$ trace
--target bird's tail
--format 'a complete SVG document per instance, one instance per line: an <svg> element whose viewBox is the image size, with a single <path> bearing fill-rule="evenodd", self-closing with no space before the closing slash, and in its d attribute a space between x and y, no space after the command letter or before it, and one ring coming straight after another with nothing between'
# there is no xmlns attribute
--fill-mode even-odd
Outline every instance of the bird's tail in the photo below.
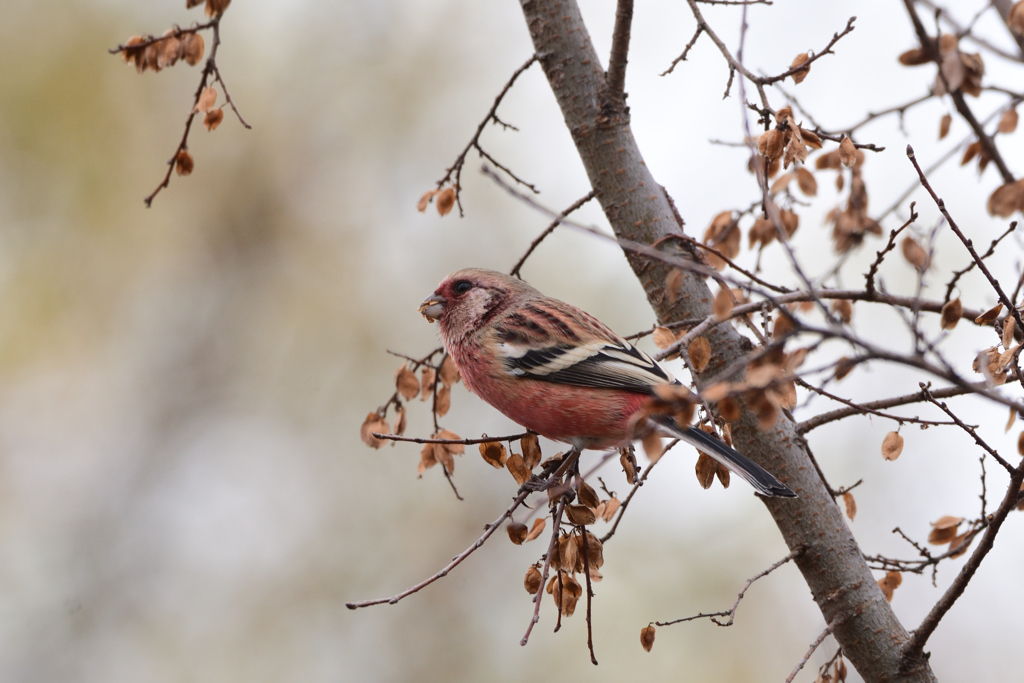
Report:
<svg viewBox="0 0 1024 683"><path fill-rule="evenodd" d="M797 497L795 493L771 474L749 459L716 438L701 430L693 427L681 428L669 415L660 415L648 417L665 433L691 445L703 453L705 453L741 477L765 496Z"/></svg>

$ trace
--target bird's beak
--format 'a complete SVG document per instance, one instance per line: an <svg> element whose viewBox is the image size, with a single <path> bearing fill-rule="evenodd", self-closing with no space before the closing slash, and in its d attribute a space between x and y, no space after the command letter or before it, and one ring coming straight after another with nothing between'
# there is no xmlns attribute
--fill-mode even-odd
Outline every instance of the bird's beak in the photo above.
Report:
<svg viewBox="0 0 1024 683"><path fill-rule="evenodd" d="M426 298L420 305L418 310L429 322L433 323L441 316L444 306L448 302L445 298L439 294L435 293Z"/></svg>

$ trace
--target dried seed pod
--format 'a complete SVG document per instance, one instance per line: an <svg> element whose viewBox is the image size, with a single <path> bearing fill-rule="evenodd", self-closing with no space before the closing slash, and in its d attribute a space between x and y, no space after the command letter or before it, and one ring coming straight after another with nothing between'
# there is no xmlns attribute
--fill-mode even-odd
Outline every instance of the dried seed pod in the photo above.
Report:
<svg viewBox="0 0 1024 683"><path fill-rule="evenodd" d="M705 370L711 358L711 350L710 343L704 336L694 338L688 346L688 353L692 364L695 371L699 373Z"/></svg>
<svg viewBox="0 0 1024 683"><path fill-rule="evenodd" d="M571 523L578 526L589 525L595 523L596 519L593 510L584 505L567 505L565 509L567 517Z"/></svg>
<svg viewBox="0 0 1024 683"><path fill-rule="evenodd" d="M422 390L420 396L421 401L425 401L433 395L433 391L436 379L436 373L432 367L424 366L421 372L421 377L420 382Z"/></svg>
<svg viewBox="0 0 1024 683"><path fill-rule="evenodd" d="M417 210L422 213L425 211L433 197L438 194L439 190L433 189L424 193L420 198L417 204Z"/></svg>
<svg viewBox="0 0 1024 683"><path fill-rule="evenodd" d="M219 108L211 110L205 114L203 121L204 125L208 131L212 131L216 129L223 120L224 116L223 110Z"/></svg>
<svg viewBox="0 0 1024 683"><path fill-rule="evenodd" d="M725 320L731 312L734 306L731 294L728 288L723 287L719 291L714 300L712 310L715 316L719 320Z"/></svg>
<svg viewBox="0 0 1024 683"><path fill-rule="evenodd" d="M533 524L526 538L526 542L532 541L539 537L543 532L546 526L546 520L543 518L539 518L534 520Z"/></svg>
<svg viewBox="0 0 1024 683"><path fill-rule="evenodd" d="M648 459L652 464L658 461L664 452L664 446L660 434L653 431L644 436L642 440L642 445Z"/></svg>
<svg viewBox="0 0 1024 683"><path fill-rule="evenodd" d="M1002 304L1000 303L976 318L975 323L980 325L989 324L997 319L1002 309Z"/></svg>
<svg viewBox="0 0 1024 683"><path fill-rule="evenodd" d="M916 48L907 51L901 54L898 59L901 64L907 66L916 66L930 63L932 61L927 52L922 48Z"/></svg>
<svg viewBox="0 0 1024 683"><path fill-rule="evenodd" d="M717 471L717 465L716 461L705 453L700 453L695 468L696 477L700 485L703 489L709 489L713 482Z"/></svg>
<svg viewBox="0 0 1024 683"><path fill-rule="evenodd" d="M920 271L926 270L928 266L928 253L911 235L906 235L901 243L901 249L904 259Z"/></svg>
<svg viewBox="0 0 1024 683"><path fill-rule="evenodd" d="M192 156L184 149L181 149L175 157L175 167L177 175L182 176L187 176L191 174L194 169L194 161Z"/></svg>
<svg viewBox="0 0 1024 683"><path fill-rule="evenodd" d="M952 120L951 115L947 113L940 119L939 136L939 140L944 139L948 135L950 128Z"/></svg>
<svg viewBox="0 0 1024 683"><path fill-rule="evenodd" d="M526 539L528 532L526 525L518 522L511 521L506 525L506 530L512 543L516 545L521 545Z"/></svg>
<svg viewBox="0 0 1024 683"><path fill-rule="evenodd" d="M497 469L502 469L505 465L507 454L505 447L499 442L487 442L479 444L479 451L483 459L489 464Z"/></svg>
<svg viewBox="0 0 1024 683"><path fill-rule="evenodd" d="M435 202L438 213L442 217L450 213L455 204L455 199L456 197L454 188L448 187L440 191L436 197Z"/></svg>
<svg viewBox="0 0 1024 683"><path fill-rule="evenodd" d="M959 298L944 303L941 312L941 321L940 325L942 330L951 330L955 328L962 316L962 304Z"/></svg>
<svg viewBox="0 0 1024 683"><path fill-rule="evenodd" d="M844 136L840 144L838 152L838 157L841 164L849 168L853 166L857 159L856 155L857 151L852 141L849 137Z"/></svg>
<svg viewBox="0 0 1024 683"><path fill-rule="evenodd" d="M851 301L846 299L837 299L832 302L830 309L833 313L839 316L844 323L849 324L852 319L853 309Z"/></svg>
<svg viewBox="0 0 1024 683"><path fill-rule="evenodd" d="M810 65L807 66L791 74L795 84L801 83L807 76L810 70ZM810 56L805 52L797 55L794 59L790 66L790 69L797 67L807 62Z"/></svg>
<svg viewBox="0 0 1024 683"><path fill-rule="evenodd" d="M1017 181L1002 185L992 192L987 202L987 210L992 215L1005 218L1024 208L1024 183Z"/></svg>
<svg viewBox="0 0 1024 683"><path fill-rule="evenodd" d="M726 422L731 423L737 421L741 416L741 410L738 402L734 398L728 397L719 402L718 407L719 414Z"/></svg>
<svg viewBox="0 0 1024 683"><path fill-rule="evenodd" d="M817 182L812 173L804 167L799 167L796 172L796 177L798 186L803 194L807 196L816 196L817 192Z"/></svg>
<svg viewBox="0 0 1024 683"><path fill-rule="evenodd" d="M194 112L207 113L212 109L216 103L218 93L214 87L210 86L203 90L195 105Z"/></svg>
<svg viewBox="0 0 1024 683"><path fill-rule="evenodd" d="M442 417L446 415L450 408L451 398L451 392L449 386L442 386L440 390L438 390L435 410L438 417Z"/></svg>
<svg viewBox="0 0 1024 683"><path fill-rule="evenodd" d="M1018 124L1018 114L1015 108L1012 108L1003 113L997 127L999 133L1009 134L1014 132Z"/></svg>
<svg viewBox="0 0 1024 683"><path fill-rule="evenodd" d="M952 541L957 535L958 526L965 520L961 517L956 517L947 515L932 523L933 528L928 537L928 542L933 545L943 545Z"/></svg>
<svg viewBox="0 0 1024 683"><path fill-rule="evenodd" d="M399 435L403 435L405 431L407 423L406 418L406 411L404 406L396 406L396 418L394 424L392 433Z"/></svg>
<svg viewBox="0 0 1024 683"><path fill-rule="evenodd" d="M853 494L848 491L843 493L842 497L844 502L846 514L849 519L853 521L856 515L857 511L856 501L855 500Z"/></svg>
<svg viewBox="0 0 1024 683"><path fill-rule="evenodd" d="M902 574L898 571L888 571L884 577L878 580L878 584L886 598L891 603L895 589L902 583Z"/></svg>
<svg viewBox="0 0 1024 683"><path fill-rule="evenodd" d="M203 58L205 50L204 39L198 32L194 32L182 35L180 50L182 59L191 66L195 66Z"/></svg>
<svg viewBox="0 0 1024 683"><path fill-rule="evenodd" d="M520 440L520 445L523 452L523 460L527 469L531 471L539 465L542 459L542 454L539 444L538 437L534 434L529 434Z"/></svg>
<svg viewBox="0 0 1024 683"><path fill-rule="evenodd" d="M646 652L650 652L653 646L655 639L655 628L653 624L650 624L643 628L640 635L640 641L643 648Z"/></svg>
<svg viewBox="0 0 1024 683"><path fill-rule="evenodd" d="M666 277L665 284L665 292L669 303L674 304L678 299L683 282L683 271L677 268L673 268Z"/></svg>
<svg viewBox="0 0 1024 683"><path fill-rule="evenodd" d="M542 575L538 567L531 565L528 569L524 578L524 587L529 594L536 595L540 590L542 583Z"/></svg>
<svg viewBox="0 0 1024 683"><path fill-rule="evenodd" d="M441 365L439 373L439 378L444 386L449 387L461 381L461 376L451 357L446 355Z"/></svg>
<svg viewBox="0 0 1024 683"><path fill-rule="evenodd" d="M602 520L606 522L610 521L621 507L621 503L617 497L613 497L604 503L604 508L602 511L601 516Z"/></svg>
<svg viewBox="0 0 1024 683"><path fill-rule="evenodd" d="M398 368L395 374L395 382L398 393L407 401L416 397L420 392L420 384L415 373L404 364Z"/></svg>
<svg viewBox="0 0 1024 683"><path fill-rule="evenodd" d="M425 471L437 464L436 449L436 444L429 443L424 445L421 451L421 460L418 466L418 473L421 477Z"/></svg>
<svg viewBox="0 0 1024 683"><path fill-rule="evenodd" d="M570 534L561 536L557 542L558 547L560 566L562 571L574 571L579 555L579 550L578 541L575 535Z"/></svg>
<svg viewBox="0 0 1024 683"><path fill-rule="evenodd" d="M1007 23L1011 30L1018 35L1024 35L1024 2L1016 2L1011 8L1007 18Z"/></svg>
<svg viewBox="0 0 1024 683"><path fill-rule="evenodd" d="M586 531L587 562L591 568L600 568L603 564L603 545L601 541L589 531Z"/></svg>
<svg viewBox="0 0 1024 683"><path fill-rule="evenodd" d="M586 482L581 480L578 484L577 489L577 497L580 502L595 511L600 503L600 498L594 489Z"/></svg>
<svg viewBox="0 0 1024 683"><path fill-rule="evenodd" d="M881 451L884 458L888 461L893 461L897 459L902 452L904 441L903 437L894 431L890 431L885 437L882 444Z"/></svg>
<svg viewBox="0 0 1024 683"><path fill-rule="evenodd" d="M370 412L361 426L361 438L365 444L375 449L381 448L386 442L373 436L373 432L380 433L387 433L389 426L387 422L382 415L377 412Z"/></svg>
<svg viewBox="0 0 1024 683"><path fill-rule="evenodd" d="M521 486L530 479L530 470L526 468L521 455L514 453L507 458L505 465L514 478L517 484Z"/></svg>

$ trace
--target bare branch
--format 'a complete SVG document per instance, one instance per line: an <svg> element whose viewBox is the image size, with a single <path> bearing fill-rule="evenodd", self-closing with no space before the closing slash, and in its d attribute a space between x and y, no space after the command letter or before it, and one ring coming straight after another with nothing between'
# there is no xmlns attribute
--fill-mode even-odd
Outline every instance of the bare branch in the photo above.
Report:
<svg viewBox="0 0 1024 683"><path fill-rule="evenodd" d="M842 38L854 30L854 24L856 17L849 17L847 25L841 32L835 33L827 45L821 51L811 55L808 60L797 66L792 67L779 75L768 77L762 77L759 82L763 85L770 85L793 75L798 72L808 68L814 62L826 55L833 54L832 47Z"/></svg>
<svg viewBox="0 0 1024 683"><path fill-rule="evenodd" d="M923 649L928 639L945 615L964 591L983 560L990 550L1005 518L1016 507L1022 482L1024 482L1024 465L1013 469L1006 493L998 509L990 518L982 539L951 585L914 632L911 639L904 648L902 657L905 665L911 665L922 657Z"/></svg>
<svg viewBox="0 0 1024 683"><path fill-rule="evenodd" d="M886 254L890 251L895 248L896 238L900 233L917 219L918 215L914 210L916 202L912 202L910 206L910 218L902 225L897 229L891 231L887 245L881 250L876 253L876 259L872 263L865 277L866 283L866 291L869 293L875 293L875 276Z"/></svg>
<svg viewBox="0 0 1024 683"><path fill-rule="evenodd" d="M703 618L707 618L718 626L727 627L733 624L737 609L746 592L755 581L766 576L783 565L795 559L804 551L803 547L790 552L787 556L771 565L771 566L748 579L738 595L730 610L711 613L701 613L688 617L662 622L654 622L658 626L666 626ZM727 621L720 621L717 617L728 617Z"/></svg>
<svg viewBox="0 0 1024 683"><path fill-rule="evenodd" d="M516 69L496 97L489 111L478 125L476 130L469 142L456 158L452 165L446 169L445 174L436 184L437 189L442 188L445 184L451 181L455 191L456 202L459 208L460 216L465 215L461 203L461 174L467 154L475 148L481 156L485 157L519 183L529 188L535 193L539 192L536 187L520 179L505 167L499 164L482 149L479 142L480 137L488 123L494 122L505 127L509 127L497 118L496 112L502 101L520 75L524 72L538 60L538 54L533 54L529 59Z"/></svg>
<svg viewBox="0 0 1024 683"><path fill-rule="evenodd" d="M966 424L948 408L946 404L937 400L930 392L926 384L921 383L921 387L922 393L928 401L935 405L950 417L957 425L971 436L977 444L989 454L1012 475L1015 469L977 434L976 427Z"/></svg>
<svg viewBox="0 0 1024 683"><path fill-rule="evenodd" d="M529 492L521 492L510 506L493 522L485 527L483 535L474 543L465 550L454 557L452 561L432 576L418 583L391 597L364 601L346 603L346 607L352 610L380 604L395 604L406 597L415 593L444 577L476 550L481 547L494 532L523 503L530 494Z"/></svg>
<svg viewBox="0 0 1024 683"><path fill-rule="evenodd" d="M1000 301L1008 310L1008 315L1012 315L1016 322L1019 329L1024 330L1024 322L1021 318L1021 313L1005 293L997 279L993 276L982 259L974 249L973 242L964 235L955 221L946 209L944 202L933 190L917 161L912 147L907 145L907 154L919 176L922 184L932 197L940 211L954 232L968 250L978 267L985 276L998 296Z"/></svg>
<svg viewBox="0 0 1024 683"><path fill-rule="evenodd" d="M804 434L816 428L828 423L856 415L861 415L866 412L916 403L926 400L923 392L916 393L864 403L857 403L853 407L845 409L839 409L818 415L798 424L797 429L798 433ZM935 398L946 398L975 393L975 389L984 388L985 382L974 385L951 387L938 390L930 390L931 396Z"/></svg>
<svg viewBox="0 0 1024 683"><path fill-rule="evenodd" d="M810 646L806 653L787 678L785 683L792 683L798 673L806 664L816 650L831 632L831 626L826 626L825 630L820 634Z"/></svg>
<svg viewBox="0 0 1024 683"><path fill-rule="evenodd" d="M572 204L558 215L540 234L537 238L532 241L527 250L510 271L510 275L520 277L520 271L525 262L542 241L552 233L564 220L568 216L588 202L596 196L593 190L585 196Z"/></svg>
<svg viewBox="0 0 1024 683"><path fill-rule="evenodd" d="M392 434L384 434L373 432L372 435L377 439L394 441L409 442L420 444L441 444L464 445L472 445L486 443L504 442L517 440L529 435L531 432L499 437L485 437L470 439L435 439L429 438L409 437Z"/></svg>

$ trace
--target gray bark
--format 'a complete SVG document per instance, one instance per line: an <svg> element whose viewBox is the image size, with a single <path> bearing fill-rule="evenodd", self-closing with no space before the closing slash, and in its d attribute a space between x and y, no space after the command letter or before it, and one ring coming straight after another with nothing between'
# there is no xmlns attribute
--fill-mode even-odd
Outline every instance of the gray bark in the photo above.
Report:
<svg viewBox="0 0 1024 683"><path fill-rule="evenodd" d="M735 447L786 482L800 497L796 499L768 499L764 501L790 549L804 548L796 561L825 620L829 624L846 657L866 681L935 681L925 656L913 662L902 662L902 650L909 637L881 592L837 506L831 498L810 459L806 442L796 433L794 421L784 415L769 431L760 431L749 412L732 428ZM633 137L624 99L607 97L605 73L591 41L575 0L520 0L528 28L545 73L602 208L618 238L649 244L680 229L667 196L650 172ZM708 316L713 298L704 279L684 271L681 293L672 304L663 287L670 267L630 253L625 253L661 323ZM720 325L707 335L713 350L712 362L697 380L698 385L748 352L752 345L730 325ZM680 257L694 257L671 239L661 248Z"/></svg>

